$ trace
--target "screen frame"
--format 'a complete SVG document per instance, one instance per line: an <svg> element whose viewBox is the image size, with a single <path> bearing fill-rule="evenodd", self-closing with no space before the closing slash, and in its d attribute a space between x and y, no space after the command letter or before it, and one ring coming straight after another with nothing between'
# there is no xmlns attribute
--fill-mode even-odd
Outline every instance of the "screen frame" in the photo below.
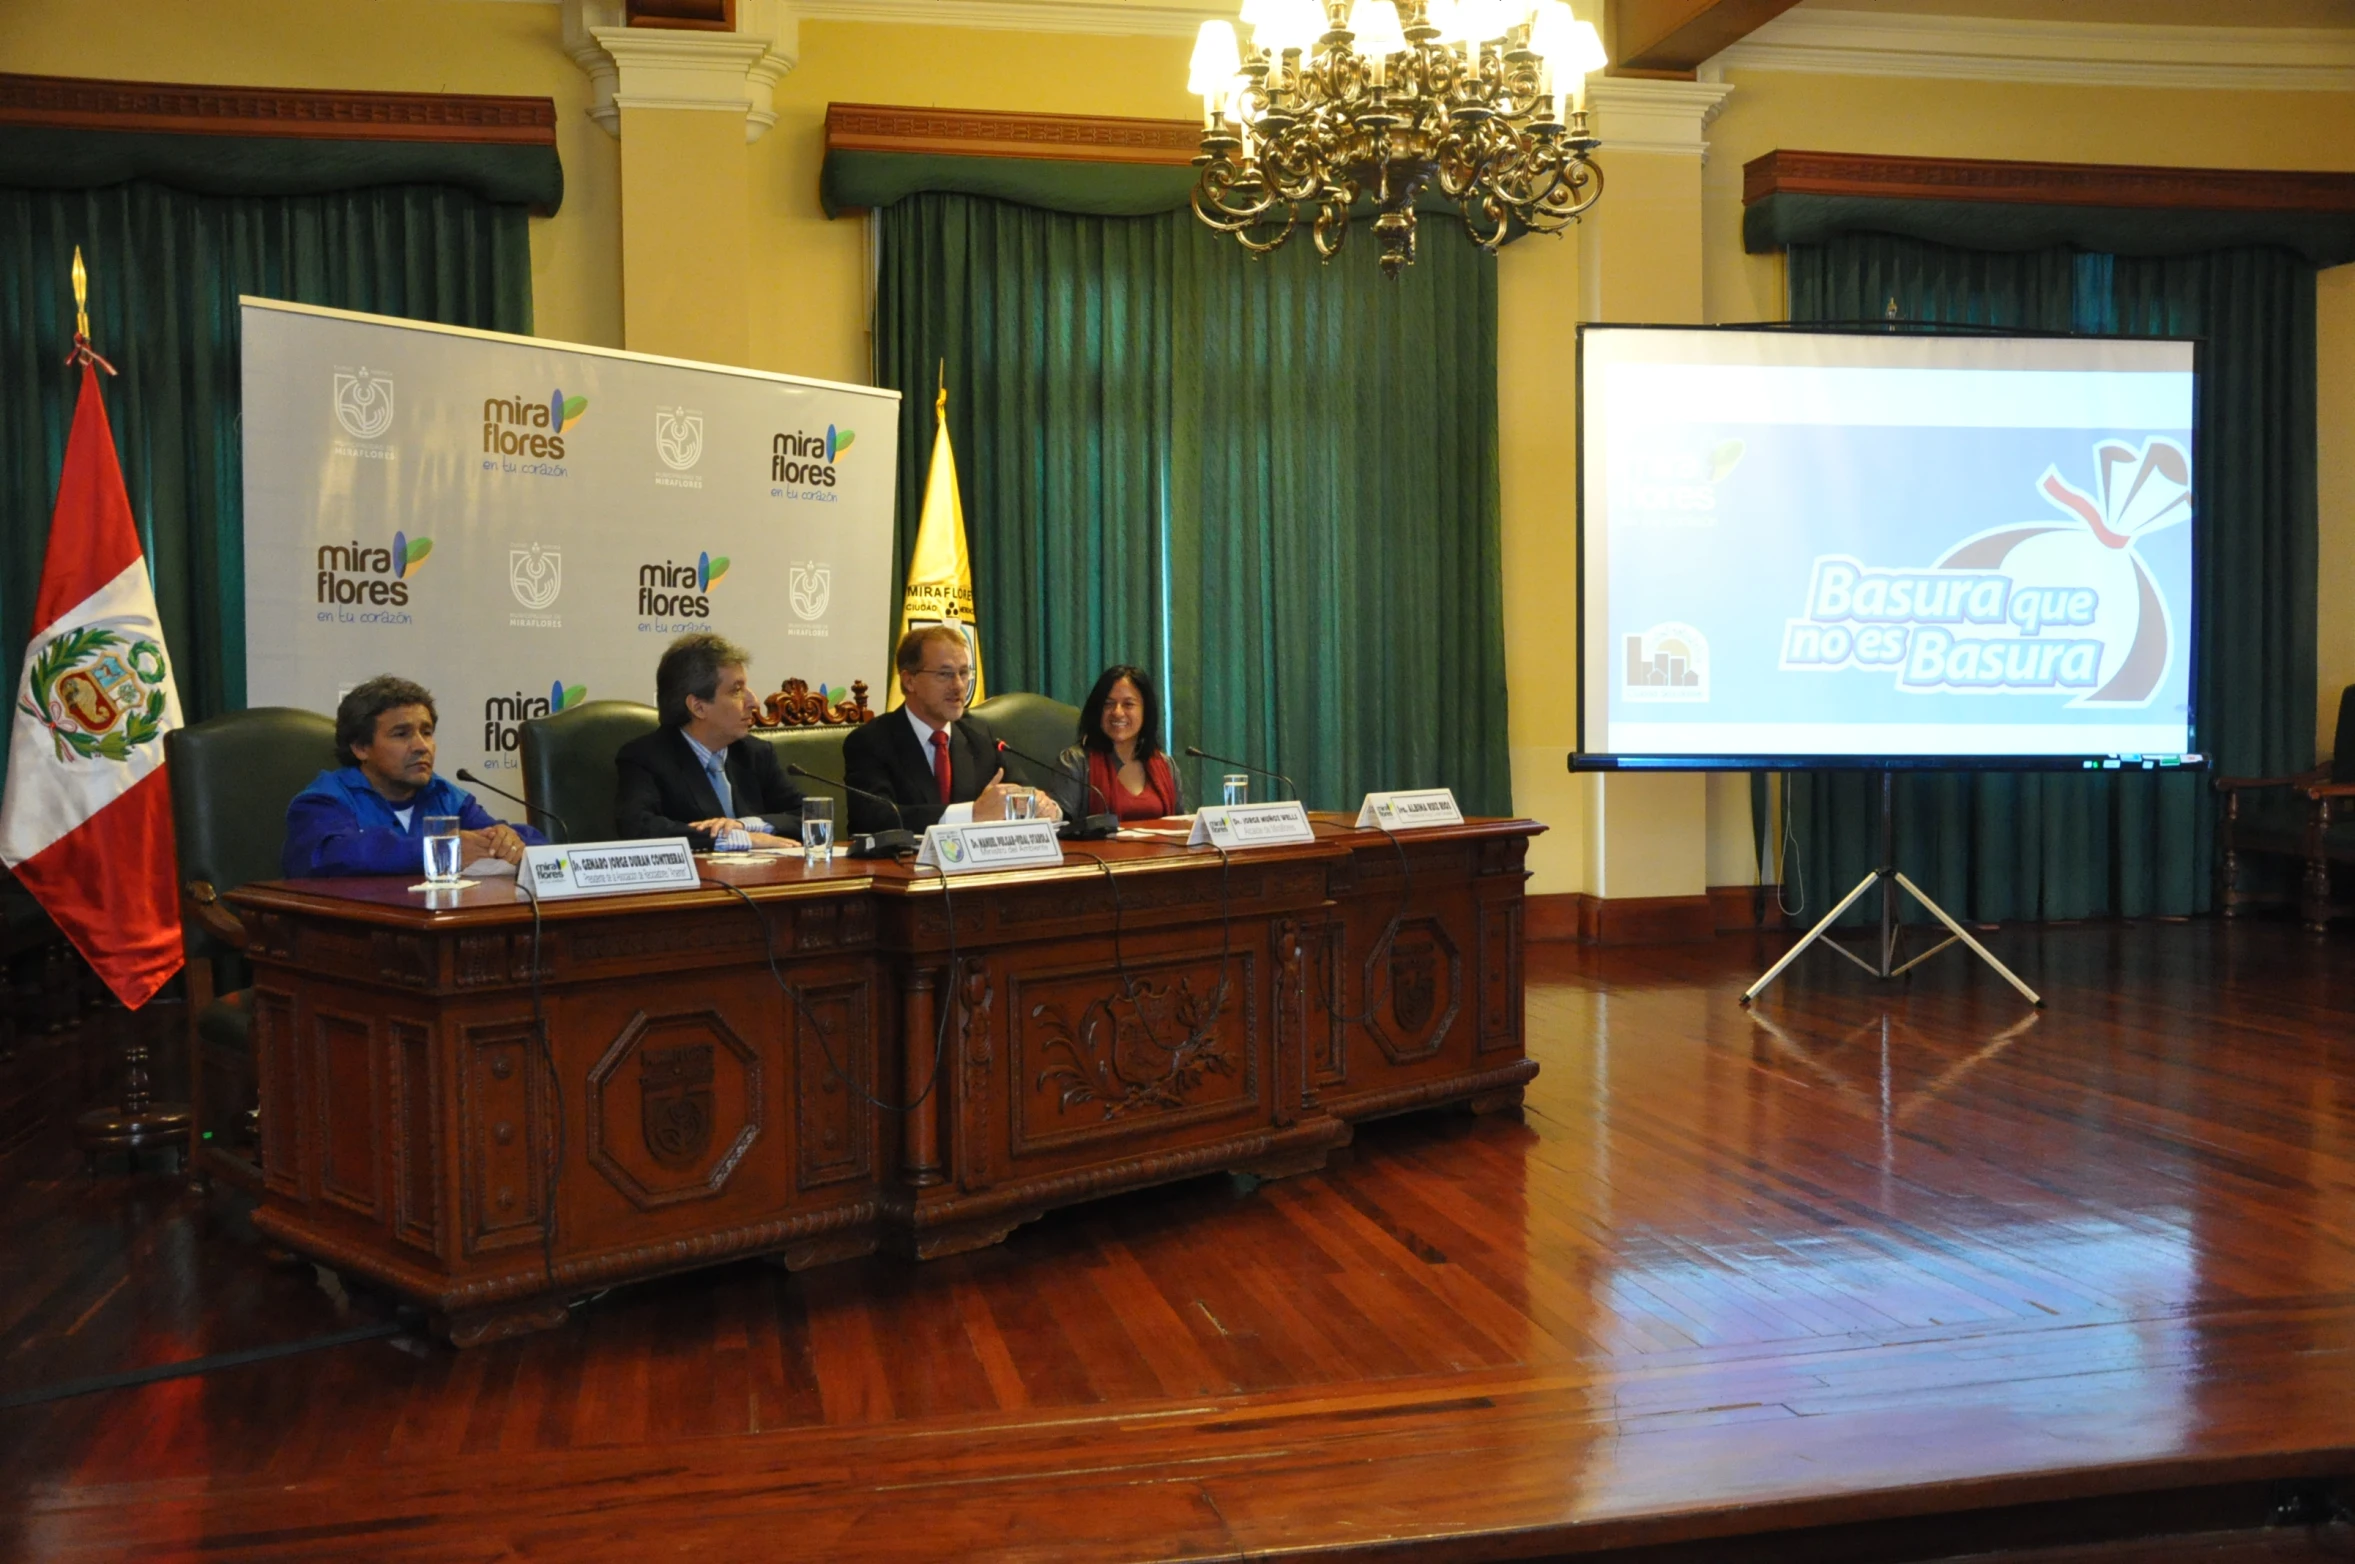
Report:
<svg viewBox="0 0 2355 1564"><path fill-rule="evenodd" d="M1570 772L1942 771L2047 772L2201 770L2209 764L2199 741L2200 609L2199 575L2204 514L2197 485L2206 416L2202 394L2206 371L2207 338L2196 335L2137 335L2035 330L1930 322L1774 322L1711 324L1578 322L1574 355L1575 569L1577 673L1576 744L1568 756ZM1785 754L1668 755L1595 752L1588 748L1587 668L1588 626L1587 564L1586 361L1589 330L1760 334L1841 337L1906 336L2009 340L2182 343L2192 348L2193 400L2190 436L2194 481L2194 507L2190 542L2192 590L2184 615L2187 666L2186 753L2160 760L2106 753L1881 756Z"/></svg>

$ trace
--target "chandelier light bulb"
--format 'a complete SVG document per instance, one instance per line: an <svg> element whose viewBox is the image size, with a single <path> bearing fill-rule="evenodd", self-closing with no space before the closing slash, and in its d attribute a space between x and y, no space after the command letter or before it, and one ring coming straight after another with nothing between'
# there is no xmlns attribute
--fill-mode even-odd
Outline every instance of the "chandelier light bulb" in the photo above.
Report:
<svg viewBox="0 0 2355 1564"><path fill-rule="evenodd" d="M1437 30L1436 42L1442 45L1453 45L1464 41L1456 0L1427 0L1426 21Z"/></svg>
<svg viewBox="0 0 2355 1564"><path fill-rule="evenodd" d="M1321 0L1254 0L1245 9L1243 17L1254 24L1256 45L1275 59L1288 50L1297 50L1308 55L1326 30L1327 22Z"/></svg>
<svg viewBox="0 0 2355 1564"><path fill-rule="evenodd" d="M1456 10L1457 25L1463 37L1475 45L1504 37L1514 22L1513 7L1508 0L1459 0Z"/></svg>
<svg viewBox="0 0 2355 1564"><path fill-rule="evenodd" d="M1380 60L1404 50L1408 44L1393 0L1357 0L1350 14L1350 31L1356 35L1353 47L1360 55L1370 60Z"/></svg>
<svg viewBox="0 0 2355 1564"><path fill-rule="evenodd" d="M1206 20L1200 25L1189 67L1188 91L1204 97L1206 111L1227 92L1229 83L1240 69L1240 51L1233 25L1223 20Z"/></svg>

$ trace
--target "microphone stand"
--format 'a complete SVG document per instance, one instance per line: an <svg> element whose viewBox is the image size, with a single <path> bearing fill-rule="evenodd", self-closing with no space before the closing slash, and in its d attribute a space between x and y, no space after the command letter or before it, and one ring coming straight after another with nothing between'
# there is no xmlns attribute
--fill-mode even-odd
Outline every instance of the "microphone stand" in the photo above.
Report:
<svg viewBox="0 0 2355 1564"><path fill-rule="evenodd" d="M851 833L846 838L845 856L854 859L893 857L919 850L918 838L904 827L904 815L896 801L888 796L815 772L790 761L784 768L789 774L841 788L845 793L857 795L884 803L903 824L898 828L874 833Z"/></svg>
<svg viewBox="0 0 2355 1564"><path fill-rule="evenodd" d="M1297 800L1300 795L1298 787L1289 776L1239 760L1210 753L1190 744L1184 752L1188 757L1208 760L1282 782Z"/></svg>
<svg viewBox="0 0 2355 1564"><path fill-rule="evenodd" d="M567 841L571 839L572 833L563 818L554 811L532 803L527 799L488 782L462 766L455 773L457 780L485 789L520 805L528 812L539 815L552 822Z"/></svg>
<svg viewBox="0 0 2355 1564"><path fill-rule="evenodd" d="M1089 778L1081 778L1085 791L1079 795L1083 807L1076 815L1063 821L1059 835L1070 840L1096 840L1110 838L1118 833L1118 813L1109 809L1110 802ZM995 742L999 753L1020 759L1051 777L1062 775L1060 768L1012 747L1001 739ZM1089 791L1108 805L1107 813L1087 814L1084 806Z"/></svg>

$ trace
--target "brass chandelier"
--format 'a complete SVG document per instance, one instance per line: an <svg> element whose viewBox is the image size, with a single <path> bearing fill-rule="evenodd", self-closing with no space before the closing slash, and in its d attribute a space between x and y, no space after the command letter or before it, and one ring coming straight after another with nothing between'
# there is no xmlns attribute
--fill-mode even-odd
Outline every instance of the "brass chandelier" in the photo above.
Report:
<svg viewBox="0 0 2355 1564"><path fill-rule="evenodd" d="M1431 187L1459 206L1471 237L1492 253L1514 229L1559 233L1595 203L1603 186L1583 103L1584 78L1607 63L1599 36L1559 0L1246 0L1240 20L1254 35L1248 51L1239 46L1233 23L1207 20L1197 34L1188 87L1203 98L1204 126L1191 203L1199 220L1258 254L1284 245L1308 214L1317 252L1329 260L1345 241L1353 207L1370 197L1381 269L1393 278L1416 258L1416 200Z"/></svg>

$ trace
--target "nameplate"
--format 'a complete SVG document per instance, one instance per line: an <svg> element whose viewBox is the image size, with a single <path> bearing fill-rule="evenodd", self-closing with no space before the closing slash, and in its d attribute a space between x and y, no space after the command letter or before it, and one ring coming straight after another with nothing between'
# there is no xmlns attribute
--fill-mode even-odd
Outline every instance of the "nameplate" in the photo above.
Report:
<svg viewBox="0 0 2355 1564"><path fill-rule="evenodd" d="M1377 828L1395 831L1464 823L1464 818L1450 788L1368 792L1355 825L1358 829Z"/></svg>
<svg viewBox="0 0 2355 1564"><path fill-rule="evenodd" d="M917 866L933 868L944 874L1058 865L1064 861L1056 822L1044 819L1012 822L981 822L953 825L936 824L927 829L916 860Z"/></svg>
<svg viewBox="0 0 2355 1564"><path fill-rule="evenodd" d="M700 880L691 846L684 837L526 847L523 875L529 890L541 900L660 891L696 889Z"/></svg>
<svg viewBox="0 0 2355 1564"><path fill-rule="evenodd" d="M1256 805L1206 806L1197 811L1188 845L1212 845L1229 849L1312 842L1316 839L1302 804L1294 801Z"/></svg>

